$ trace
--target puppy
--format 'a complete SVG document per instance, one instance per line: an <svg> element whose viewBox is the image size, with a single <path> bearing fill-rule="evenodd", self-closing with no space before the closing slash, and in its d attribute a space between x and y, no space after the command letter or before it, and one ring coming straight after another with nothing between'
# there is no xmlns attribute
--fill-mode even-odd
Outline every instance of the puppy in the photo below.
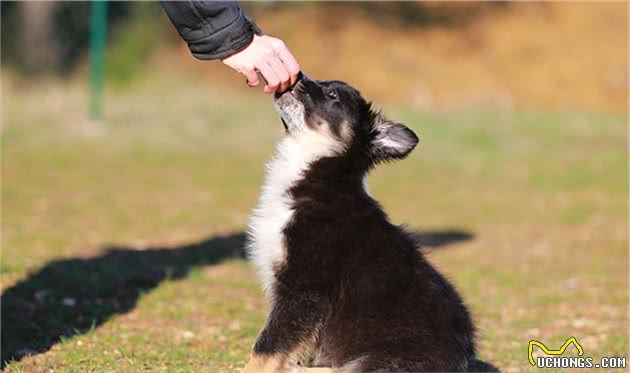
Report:
<svg viewBox="0 0 630 373"><path fill-rule="evenodd" d="M322 371L347 372L382 371L464 371L476 369L474 331L469 313L453 286L428 263L419 251L414 238L402 228L391 223L383 210L367 191L366 178L367 172L380 163L405 158L418 143L418 137L407 126L390 121L363 99L357 90L340 81L316 81L301 75L299 82L290 90L273 98L286 130L273 158L267 165L266 179L256 208L249 224L248 253L271 304L271 313L253 348L252 356L244 372Z"/></svg>

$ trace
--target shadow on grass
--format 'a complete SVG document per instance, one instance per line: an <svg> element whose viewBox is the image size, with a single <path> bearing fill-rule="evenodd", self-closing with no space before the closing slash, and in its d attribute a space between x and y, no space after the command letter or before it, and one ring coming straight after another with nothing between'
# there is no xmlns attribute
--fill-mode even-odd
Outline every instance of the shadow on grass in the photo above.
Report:
<svg viewBox="0 0 630 373"><path fill-rule="evenodd" d="M53 261L3 293L1 298L2 324L2 367L12 360L20 360L23 356L44 352L65 337L82 334L102 324L114 315L126 313L134 308L140 295L156 287L164 280L185 278L192 267L218 264L225 259L243 257L245 234L240 232L221 236L215 236L201 242L174 248L153 247L144 250L128 247L108 247L102 256L84 259L64 259Z"/></svg>
<svg viewBox="0 0 630 373"><path fill-rule="evenodd" d="M215 236L201 242L177 247L154 247L141 250L133 247L106 247L103 255L86 259L78 258L64 259L52 261L22 281L4 291L1 298L2 325L1 338L1 349L2 368L12 361L18 361L25 356L45 352L62 339L86 332L101 325L114 315L127 313L134 308L140 296L156 287L164 280L185 278L192 268L217 264L229 258L243 258L245 235L242 231L226 235ZM429 249L472 238L470 233L452 231L418 233L419 240Z"/></svg>

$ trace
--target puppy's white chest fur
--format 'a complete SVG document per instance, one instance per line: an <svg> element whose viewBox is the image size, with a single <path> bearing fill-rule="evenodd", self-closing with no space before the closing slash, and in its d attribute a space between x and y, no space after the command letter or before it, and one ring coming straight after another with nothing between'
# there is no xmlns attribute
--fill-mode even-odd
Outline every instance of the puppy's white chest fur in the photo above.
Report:
<svg viewBox="0 0 630 373"><path fill-rule="evenodd" d="M331 155L338 149L338 144L326 136L319 136L309 131L303 131L306 133L288 136L281 140L277 147L275 156L266 166L266 175L257 206L254 210L249 222L248 236L249 240L247 247L249 257L254 265L266 295L271 297L274 282L276 269L285 261L287 253L284 229L290 222L294 214L293 203L288 190L301 178L311 162L324 156Z"/></svg>

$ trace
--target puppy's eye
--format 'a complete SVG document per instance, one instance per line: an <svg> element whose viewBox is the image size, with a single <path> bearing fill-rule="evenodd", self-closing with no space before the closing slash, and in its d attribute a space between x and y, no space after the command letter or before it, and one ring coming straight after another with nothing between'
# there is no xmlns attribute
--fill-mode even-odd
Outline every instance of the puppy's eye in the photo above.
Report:
<svg viewBox="0 0 630 373"><path fill-rule="evenodd" d="M327 96L331 99L337 99L337 93L335 91L331 90L327 90L326 95L327 93Z"/></svg>

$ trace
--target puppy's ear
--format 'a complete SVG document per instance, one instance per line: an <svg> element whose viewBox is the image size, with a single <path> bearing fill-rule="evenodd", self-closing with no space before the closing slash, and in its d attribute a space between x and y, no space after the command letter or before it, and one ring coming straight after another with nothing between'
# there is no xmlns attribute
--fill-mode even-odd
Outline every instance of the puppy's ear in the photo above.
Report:
<svg viewBox="0 0 630 373"><path fill-rule="evenodd" d="M379 112L374 114L372 121L372 152L377 160L401 159L408 155L415 147L419 140L416 134L409 128L402 124L393 122L388 120Z"/></svg>

